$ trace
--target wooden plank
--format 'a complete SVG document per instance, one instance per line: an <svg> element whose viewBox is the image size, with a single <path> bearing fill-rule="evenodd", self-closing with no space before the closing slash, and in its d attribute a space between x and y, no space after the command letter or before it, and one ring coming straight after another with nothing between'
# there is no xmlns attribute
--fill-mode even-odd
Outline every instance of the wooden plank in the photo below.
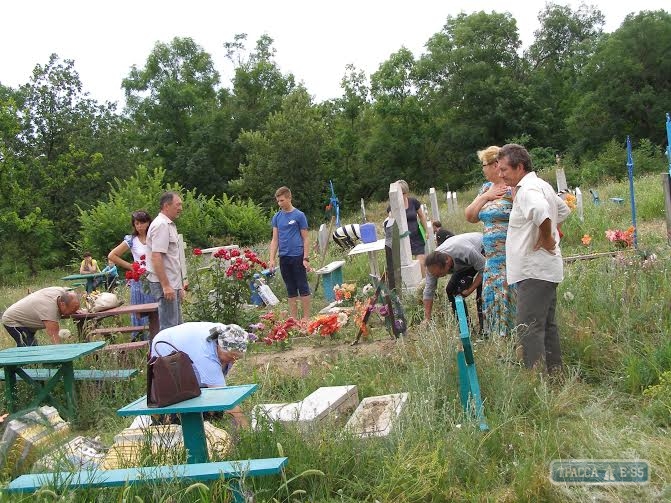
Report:
<svg viewBox="0 0 671 503"><path fill-rule="evenodd" d="M0 351L0 366L21 366L29 364L59 363L71 361L97 350L105 345L106 341L98 341L94 342L69 344L61 344L51 345L8 348Z"/></svg>
<svg viewBox="0 0 671 503"><path fill-rule="evenodd" d="M112 344L105 346L101 351L124 351L138 349L143 348L147 346L149 342L145 340L141 341L129 342L128 343Z"/></svg>
<svg viewBox="0 0 671 503"><path fill-rule="evenodd" d="M84 470L76 472L61 472L23 475L10 482L6 489L9 492L33 492L43 487L48 486L65 489L81 487L86 488L119 487L127 485L142 484L171 481L187 482L216 480L220 478L238 478L271 475L280 473L282 468L287 464L288 457L247 460L160 466L107 470Z"/></svg>
<svg viewBox="0 0 671 503"><path fill-rule="evenodd" d="M123 416L200 412L213 411L220 411L229 410L239 404L256 390L258 386L257 384L246 384L248 385L229 386L214 388L203 388L200 396L171 405L165 407L155 408L147 407L147 397L143 396L122 408L117 410L118 415Z"/></svg>
<svg viewBox="0 0 671 503"><path fill-rule="evenodd" d="M124 326L120 327L103 327L97 328L92 330L91 333L95 335L103 335L115 333L142 332L141 331L148 330L148 326Z"/></svg>
<svg viewBox="0 0 671 503"><path fill-rule="evenodd" d="M73 371L74 380L114 380L127 379L138 374L138 369L101 370L91 369L77 369ZM58 369L49 369L42 368L38 369L21 369L33 380L45 381L52 378L56 374ZM5 376L4 371L0 370L0 380L4 380ZM21 377L18 373L16 378L21 379Z"/></svg>

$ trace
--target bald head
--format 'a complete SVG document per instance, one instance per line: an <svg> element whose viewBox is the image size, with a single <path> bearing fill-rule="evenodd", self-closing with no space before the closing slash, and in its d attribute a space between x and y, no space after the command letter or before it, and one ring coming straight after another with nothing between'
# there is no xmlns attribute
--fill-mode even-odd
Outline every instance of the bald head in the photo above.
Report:
<svg viewBox="0 0 671 503"><path fill-rule="evenodd" d="M71 292L64 292L57 300L57 301L61 315L64 316L68 316L76 312L80 307L80 302L79 297L75 294Z"/></svg>

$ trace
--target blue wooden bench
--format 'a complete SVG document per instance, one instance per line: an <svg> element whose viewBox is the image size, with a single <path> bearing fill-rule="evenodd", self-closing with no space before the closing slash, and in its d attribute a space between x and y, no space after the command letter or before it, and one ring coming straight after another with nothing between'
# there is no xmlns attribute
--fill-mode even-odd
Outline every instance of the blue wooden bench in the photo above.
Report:
<svg viewBox="0 0 671 503"><path fill-rule="evenodd" d="M74 380L81 380L99 381L110 380L117 380L128 379L138 374L138 369L101 370L74 369ZM39 381L46 381L50 379L57 373L58 369L40 368L36 369L23 369L31 379ZM0 370L0 380L5 380L4 370ZM16 378L21 379L21 377L18 373Z"/></svg>
<svg viewBox="0 0 671 503"><path fill-rule="evenodd" d="M225 479L242 479L259 476L279 474L288 461L286 457L274 458L175 465L106 470L85 470L73 472L59 472L22 475L10 482L6 489L7 492L34 492L43 487L52 487L59 491L80 488L122 487L128 485L174 482L187 483ZM242 503L246 500L240 484L234 484L231 489L234 497L234 501Z"/></svg>
<svg viewBox="0 0 671 503"><path fill-rule="evenodd" d="M595 205L599 205L600 203L600 198L597 190L593 189L589 189L589 191L592 197L593 204Z"/></svg>

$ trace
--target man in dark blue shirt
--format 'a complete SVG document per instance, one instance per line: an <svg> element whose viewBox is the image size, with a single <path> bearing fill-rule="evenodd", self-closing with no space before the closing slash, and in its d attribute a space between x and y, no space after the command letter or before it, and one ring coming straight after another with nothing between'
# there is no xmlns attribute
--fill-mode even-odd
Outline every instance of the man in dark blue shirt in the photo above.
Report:
<svg viewBox="0 0 671 503"><path fill-rule="evenodd" d="M288 187L283 186L276 190L275 197L280 209L272 218L272 237L269 253L269 266L271 270L275 268L275 257L278 251L280 271L287 290L290 315L298 320L298 297L300 296L302 310L303 322L307 323L309 319L311 298L306 272L310 270L309 261L309 251L308 226L305 214L292 205L292 194Z"/></svg>

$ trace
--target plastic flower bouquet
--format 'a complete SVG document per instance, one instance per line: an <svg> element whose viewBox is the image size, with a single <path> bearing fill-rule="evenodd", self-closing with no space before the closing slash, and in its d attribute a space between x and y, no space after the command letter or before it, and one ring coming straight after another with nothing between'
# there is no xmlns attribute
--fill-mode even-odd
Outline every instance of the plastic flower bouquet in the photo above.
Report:
<svg viewBox="0 0 671 503"><path fill-rule="evenodd" d="M621 248L625 248L633 246L635 228L631 225L626 231L616 230L607 230L605 233L607 239L612 242L617 246Z"/></svg>

